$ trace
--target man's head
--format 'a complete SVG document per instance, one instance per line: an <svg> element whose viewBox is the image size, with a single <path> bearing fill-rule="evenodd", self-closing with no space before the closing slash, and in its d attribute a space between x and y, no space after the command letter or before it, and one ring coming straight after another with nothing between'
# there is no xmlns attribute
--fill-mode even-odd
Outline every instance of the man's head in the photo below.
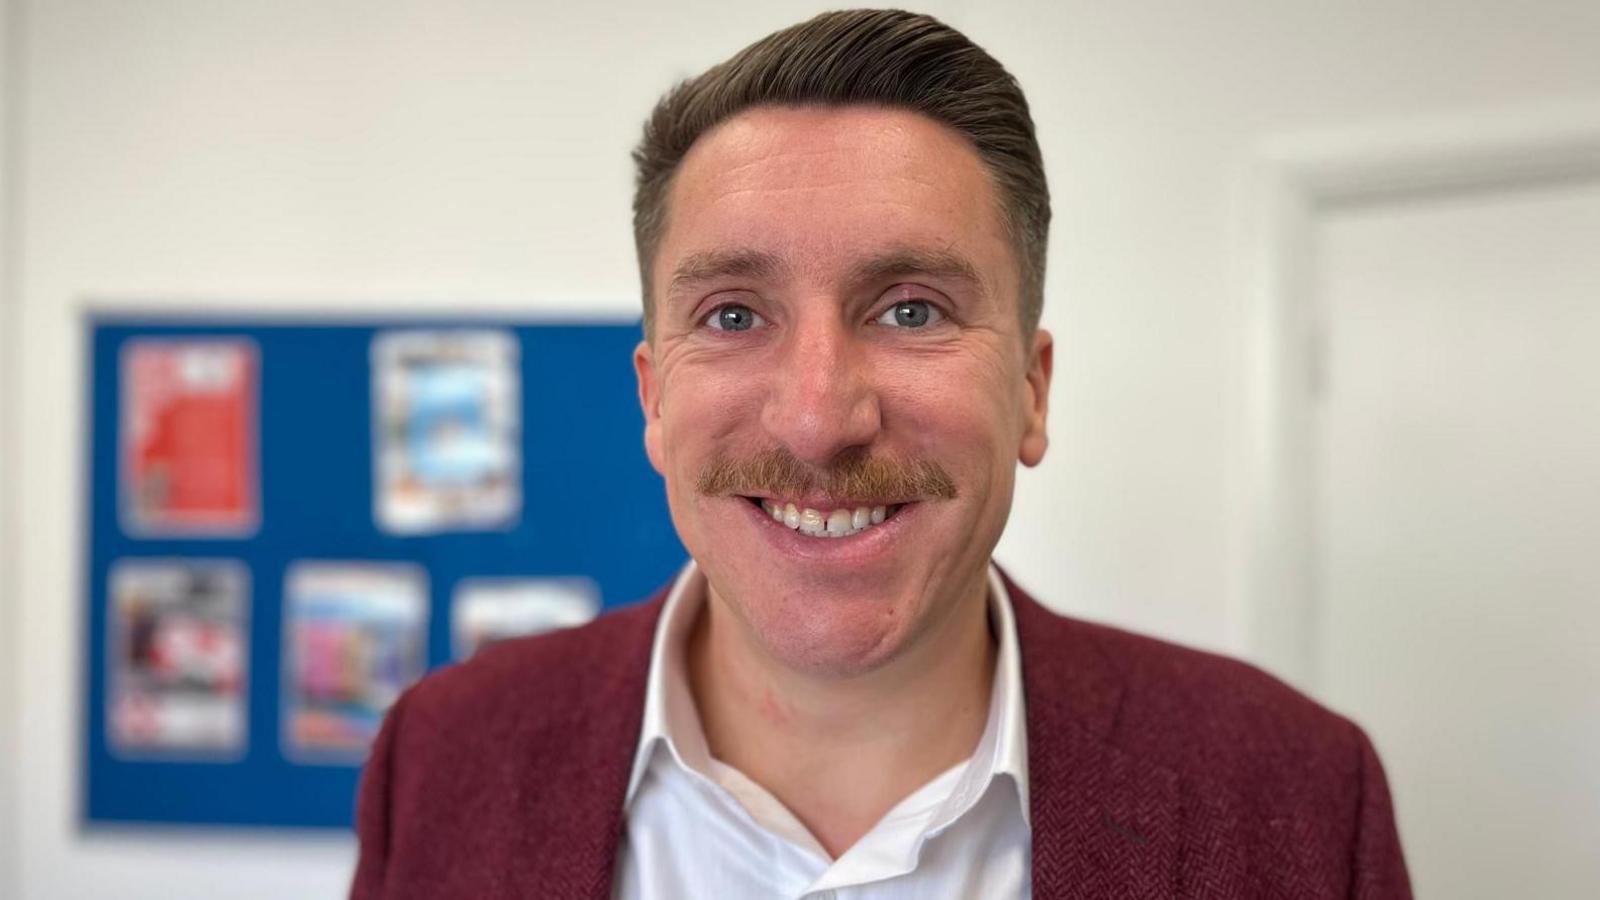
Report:
<svg viewBox="0 0 1600 900"><path fill-rule="evenodd" d="M640 148L636 227L646 290L646 337L635 353L650 459L665 478L676 529L708 578L714 598L762 652L792 668L833 676L870 671L930 646L982 601L986 565L1009 512L1017 461L1035 465L1043 455L1052 340L1036 327L1049 210L1036 143L1021 91L994 59L934 19L898 12L859 11L828 14L771 36L670 93L655 110Z"/></svg>

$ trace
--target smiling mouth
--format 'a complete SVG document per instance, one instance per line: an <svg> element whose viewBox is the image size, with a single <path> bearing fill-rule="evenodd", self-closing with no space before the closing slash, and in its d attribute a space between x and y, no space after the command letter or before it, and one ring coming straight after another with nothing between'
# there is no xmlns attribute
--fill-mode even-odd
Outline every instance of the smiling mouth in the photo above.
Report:
<svg viewBox="0 0 1600 900"><path fill-rule="evenodd" d="M775 522L805 535L820 538L840 538L849 537L871 529L893 518L906 504L847 507L821 510L766 498L748 497L742 498L759 507Z"/></svg>

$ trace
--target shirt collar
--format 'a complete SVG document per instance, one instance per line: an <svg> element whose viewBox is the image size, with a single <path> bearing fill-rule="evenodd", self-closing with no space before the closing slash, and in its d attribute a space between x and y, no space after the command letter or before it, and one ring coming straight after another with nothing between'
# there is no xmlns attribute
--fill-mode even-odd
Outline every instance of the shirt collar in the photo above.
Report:
<svg viewBox="0 0 1600 900"><path fill-rule="evenodd" d="M685 648L696 614L705 602L705 579L691 559L676 579L666 599L653 639L643 720L625 801L630 806L658 745L662 745L680 767L706 775L710 771L710 754L688 681ZM952 822L979 797L997 776L1009 776L1015 784L1023 816L1031 822L1029 795L1026 721L1020 657L1011 598L996 568L988 567L990 623L997 637L997 657L989 710L983 734L965 772L935 818L935 830Z"/></svg>
<svg viewBox="0 0 1600 900"><path fill-rule="evenodd" d="M679 574L667 596L655 631L648 674L644 716L624 805L631 805L657 744L663 744L682 767L705 774L708 770L710 754L688 681L685 656L689 630L705 597L705 581L692 558Z"/></svg>

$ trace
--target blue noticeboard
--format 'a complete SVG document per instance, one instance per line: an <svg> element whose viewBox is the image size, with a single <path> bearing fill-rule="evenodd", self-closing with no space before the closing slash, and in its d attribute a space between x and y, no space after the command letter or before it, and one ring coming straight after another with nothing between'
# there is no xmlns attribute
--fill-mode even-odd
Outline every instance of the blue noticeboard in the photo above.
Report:
<svg viewBox="0 0 1600 900"><path fill-rule="evenodd" d="M90 321L90 460L88 508L84 818L90 823L149 823L349 828L362 755L309 759L285 751L283 699L286 576L298 561L356 561L419 573L426 600L422 653L430 669L453 661L451 602L457 586L467 579L588 579L604 609L641 600L669 580L687 557L671 525L661 481L643 454L641 417L630 356L639 335L638 325L396 320L343 324L293 323L283 320L103 317ZM519 513L496 525L398 533L380 526L376 512L373 342L384 334L430 330L491 331L514 339L520 455ZM255 369L251 515L222 529L144 528L129 513L124 397L130 370L126 347L176 340L219 340L250 348ZM227 753L128 752L109 731L111 685L127 667L113 656L141 637L112 606L112 581L142 562L172 561L213 561L219 583L247 582L244 601L219 613L244 617L241 737Z"/></svg>

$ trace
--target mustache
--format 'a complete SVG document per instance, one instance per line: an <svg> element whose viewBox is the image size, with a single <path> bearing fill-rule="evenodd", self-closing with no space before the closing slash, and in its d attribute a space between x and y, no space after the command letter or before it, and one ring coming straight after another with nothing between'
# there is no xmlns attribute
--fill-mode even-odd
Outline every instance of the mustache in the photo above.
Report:
<svg viewBox="0 0 1600 900"><path fill-rule="evenodd" d="M863 450L847 451L822 470L803 462L785 449L775 448L744 458L715 457L702 471L695 485L699 493L710 496L769 494L776 497L811 497L819 495L834 501L863 502L867 501L902 502L914 499L954 499L957 495L956 483L942 467L930 460L872 455Z"/></svg>

